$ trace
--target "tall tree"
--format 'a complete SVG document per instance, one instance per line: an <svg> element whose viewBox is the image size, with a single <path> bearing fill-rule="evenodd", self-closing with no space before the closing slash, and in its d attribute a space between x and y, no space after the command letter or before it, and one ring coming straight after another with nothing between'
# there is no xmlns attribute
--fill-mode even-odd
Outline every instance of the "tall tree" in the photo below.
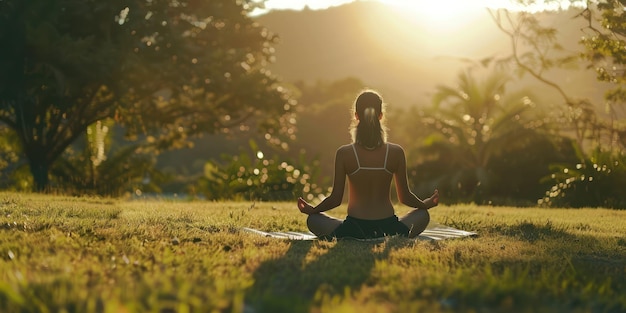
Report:
<svg viewBox="0 0 626 313"><path fill-rule="evenodd" d="M0 42L4 43L0 51L0 121L16 132L30 165L35 190L45 190L49 183L49 169L69 145L86 132L89 126L100 120L112 118L126 126L130 138L145 137L155 148L166 149L191 135L229 130L233 127L248 128L252 126L264 131L276 142L280 142L280 134L292 125L292 102L288 101L286 92L265 68L272 55L275 36L246 15L255 3L251 1L218 0L214 1L128 0L97 1L93 0L5 0L0 3Z"/></svg>
<svg viewBox="0 0 626 313"><path fill-rule="evenodd" d="M606 102L606 111L608 111L610 120L605 127L609 134L609 144L612 149L614 143L623 150L626 146L626 19L624 15L625 5L624 1L610 0L587 5L578 16L586 21L585 35L581 41L585 48L584 57L596 71L598 80L613 86L605 95Z"/></svg>

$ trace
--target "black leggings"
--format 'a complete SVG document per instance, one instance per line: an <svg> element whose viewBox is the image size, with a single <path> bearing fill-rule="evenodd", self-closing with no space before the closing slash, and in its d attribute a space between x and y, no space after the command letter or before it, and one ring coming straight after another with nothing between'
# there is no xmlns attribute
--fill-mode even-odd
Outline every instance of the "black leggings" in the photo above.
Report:
<svg viewBox="0 0 626 313"><path fill-rule="evenodd" d="M409 236L409 228L399 220L397 216L394 215L388 218L377 220L368 220L360 219L348 216L330 235L320 236L320 239L331 240L334 238L344 238L367 239L377 238L394 235Z"/></svg>

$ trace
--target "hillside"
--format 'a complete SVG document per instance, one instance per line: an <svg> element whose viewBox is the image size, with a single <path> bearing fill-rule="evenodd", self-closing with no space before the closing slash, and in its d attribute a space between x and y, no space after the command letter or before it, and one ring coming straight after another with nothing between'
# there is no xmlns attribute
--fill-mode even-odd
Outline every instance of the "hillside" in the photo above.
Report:
<svg viewBox="0 0 626 313"><path fill-rule="evenodd" d="M285 81L297 81L334 80L350 76L359 78L374 88L381 91L389 103L400 105L427 104L435 86L441 84L452 84L458 72L467 65L467 60L477 60L489 57L503 57L510 53L510 44L507 37L499 31L487 11L479 12L484 16L479 17L468 27L451 31L438 30L412 19L411 15L379 2L361 1L323 10L275 11L257 17L258 21L281 38L276 48L276 62L269 68ZM572 19L576 12L563 12L543 15L542 19L547 25L558 26L560 44L571 51L580 49L577 42L582 35L580 20ZM588 71L555 71L552 75L577 97L598 97L594 74ZM536 84L531 79L527 84ZM552 90L544 90L548 95Z"/></svg>

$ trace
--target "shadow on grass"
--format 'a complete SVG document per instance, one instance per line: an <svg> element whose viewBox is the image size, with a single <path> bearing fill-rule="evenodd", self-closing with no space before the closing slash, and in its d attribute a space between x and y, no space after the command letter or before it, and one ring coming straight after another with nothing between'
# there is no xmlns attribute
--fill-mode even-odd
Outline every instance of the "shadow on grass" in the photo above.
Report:
<svg viewBox="0 0 626 313"><path fill-rule="evenodd" d="M292 241L288 250L282 257L264 262L254 273L254 284L246 293L246 304L255 312L309 312L312 305L321 302L321 296L344 295L346 291L358 290L363 284L367 284L377 260L382 260L387 258L391 250L405 246L411 242L391 239L383 242L364 242L345 240L333 242L305 241Z"/></svg>
<svg viewBox="0 0 626 313"><path fill-rule="evenodd" d="M478 283L467 284L462 288L453 289L445 301L455 311L538 312L626 312L626 303L621 295L626 288L626 282L623 278L626 270L626 249L619 248L622 234L601 236L594 232L594 225L582 222L576 225L561 225L550 222L540 222L520 221L514 224L504 224L488 225L476 231L492 245L482 245L489 258L473 259L469 267L476 266Z"/></svg>
<svg viewBox="0 0 626 313"><path fill-rule="evenodd" d="M569 233L563 228L554 226L551 222L547 221L544 225L539 225L529 222L522 222L516 225L495 227L497 228L493 229L503 235L513 237L520 240L533 243L539 240L562 239L573 238L574 236Z"/></svg>
<svg viewBox="0 0 626 313"><path fill-rule="evenodd" d="M561 259L562 267L577 273L600 279L617 275L623 276L626 268L626 249L614 249L619 246L620 238L609 238L601 239L597 236L571 233L566 227L556 226L549 221L544 224L536 224L525 221L515 225L499 226L492 229L495 233L532 244L537 246L534 266L541 269L543 261L553 259ZM581 224L573 228L584 230L591 226ZM621 281L613 287L620 288L625 288ZM616 245L612 244L611 240L615 240Z"/></svg>

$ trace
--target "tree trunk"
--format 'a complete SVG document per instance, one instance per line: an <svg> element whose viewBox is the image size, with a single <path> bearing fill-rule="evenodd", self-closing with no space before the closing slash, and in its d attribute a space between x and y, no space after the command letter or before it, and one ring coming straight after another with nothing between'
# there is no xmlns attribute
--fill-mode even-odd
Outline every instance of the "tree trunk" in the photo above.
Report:
<svg viewBox="0 0 626 313"><path fill-rule="evenodd" d="M49 167L47 163L43 160L39 160L31 158L29 162L31 174L32 174L34 183L33 187L33 191L38 192L44 192L48 190L49 186Z"/></svg>

